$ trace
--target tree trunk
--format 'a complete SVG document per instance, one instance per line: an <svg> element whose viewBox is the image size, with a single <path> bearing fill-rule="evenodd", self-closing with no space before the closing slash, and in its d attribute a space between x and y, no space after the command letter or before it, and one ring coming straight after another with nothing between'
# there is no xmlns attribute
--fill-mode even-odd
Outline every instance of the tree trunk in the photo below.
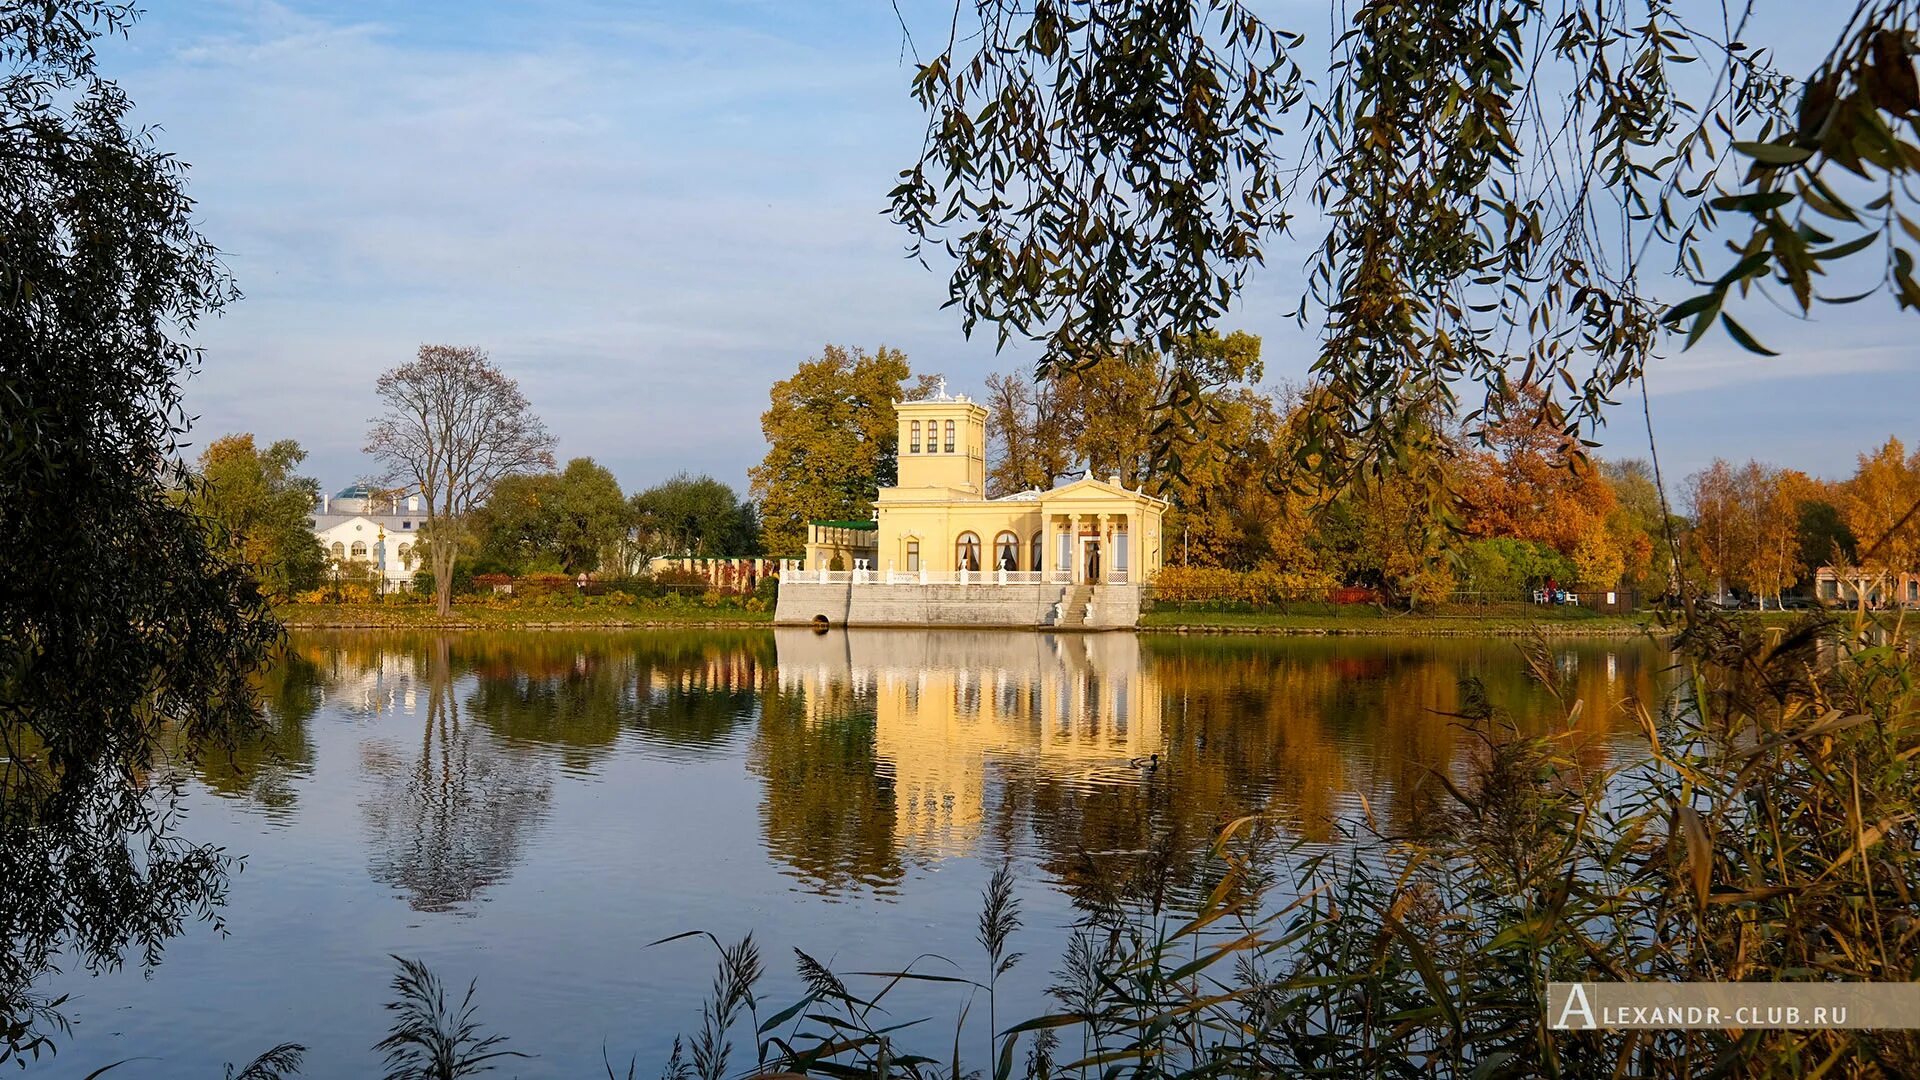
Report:
<svg viewBox="0 0 1920 1080"><path fill-rule="evenodd" d="M451 593L456 552L453 544L436 540L431 545L435 584L436 611L442 618L451 614Z"/></svg>

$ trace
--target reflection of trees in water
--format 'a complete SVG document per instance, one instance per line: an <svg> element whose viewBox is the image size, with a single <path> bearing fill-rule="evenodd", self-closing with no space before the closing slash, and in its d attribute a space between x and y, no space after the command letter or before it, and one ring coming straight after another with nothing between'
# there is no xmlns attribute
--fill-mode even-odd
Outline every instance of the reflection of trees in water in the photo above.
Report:
<svg viewBox="0 0 1920 1080"><path fill-rule="evenodd" d="M292 804L291 778L313 759L307 723L323 702L353 717L414 716L421 725L417 749L397 739L368 743L362 763L375 788L365 807L375 878L403 890L418 908L438 911L461 905L509 872L530 829L544 816L552 787L546 772L557 758L569 768L588 769L629 730L646 740L686 748L714 747L757 712L758 690L773 664L765 634L493 634L445 635L347 632L296 635L285 663L266 675L272 736L199 764L200 775L211 788L276 808ZM470 675L473 692L458 700L454 683Z"/></svg>
<svg viewBox="0 0 1920 1080"><path fill-rule="evenodd" d="M5 932L5 948L0 950L0 1065L16 1053L37 1055L51 1048L50 1035L65 1028L57 1010L61 1003L34 989L64 958L92 974L117 968L129 954L148 967L159 962L164 943L181 932L187 919L221 925L218 913L225 900L230 860L216 848L191 844L173 832L172 820L179 793L170 784L103 770L92 783L48 793L27 792L14 785L21 776L6 766L16 754L40 752L22 744L20 731L9 731L0 769L0 926Z"/></svg>
<svg viewBox="0 0 1920 1080"><path fill-rule="evenodd" d="M474 716L503 737L588 753L567 755L569 766L585 767L629 729L651 742L696 749L716 746L757 712L758 691L773 670L765 635L726 634L674 634L519 637L504 643L479 641L468 651L478 683L470 703Z"/></svg>
<svg viewBox="0 0 1920 1080"><path fill-rule="evenodd" d="M1290 827L1309 840L1330 840L1332 823L1355 812L1354 790L1365 794L1385 829L1408 829L1439 790L1433 771L1457 767L1484 744L1459 721L1462 678L1479 679L1488 697L1528 733L1564 723L1559 704L1526 672L1518 642L1299 641L1278 645L1253 640L1153 642L1151 669L1162 685L1171 718L1170 757L1187 771L1213 775L1225 814L1278 806ZM1602 736L1627 726L1619 707L1630 698L1652 699L1657 693L1658 651L1645 644L1584 643L1553 650L1554 661L1568 681L1567 700L1584 700L1579 727L1591 736L1580 749L1589 766L1604 765L1609 751Z"/></svg>
<svg viewBox="0 0 1920 1080"><path fill-rule="evenodd" d="M244 798L278 816L291 810L297 800L293 780L310 773L315 756L308 726L325 696L326 682L322 668L301 651L290 647L279 650L260 678L260 695L264 710L262 727L230 747L206 747L192 763L195 776L211 790L226 796Z"/></svg>
<svg viewBox="0 0 1920 1080"><path fill-rule="evenodd" d="M1333 843L1360 815L1356 791L1366 796L1383 830L1410 830L1445 789L1432 778L1436 770L1458 768L1485 746L1459 719L1463 677L1480 679L1487 694L1525 732L1562 724L1560 707L1526 671L1515 643L1274 642L1231 640L1151 643L1143 677L1157 682L1164 709L1165 748L1158 768L1139 772L1138 783L1092 786L1048 775L1044 769L1006 776L999 815L1029 822L1047 872L1084 898L1162 891L1191 901L1212 884L1216 872L1202 856L1217 824L1245 814L1265 813L1291 837L1313 843ZM1610 752L1602 736L1622 728L1621 703L1656 694L1657 653L1645 646L1587 645L1554 652L1567 700L1582 699L1583 763L1603 767Z"/></svg>
<svg viewBox="0 0 1920 1080"><path fill-rule="evenodd" d="M1562 709L1526 672L1518 645L1507 642L1214 640L1108 644L1050 651L1016 640L937 634L925 642L906 634L879 644L860 637L782 639L782 691L769 694L750 760L765 782L764 824L770 853L824 890L895 874L909 852L995 855L1032 847L1051 876L1088 896L1139 890L1128 883L1191 897L1213 881L1201 853L1219 823L1246 814L1266 814L1280 842L1336 843L1361 817L1363 796L1383 830L1405 832L1443 792L1433 773L1463 767L1485 744L1459 720L1463 678L1475 678L1524 731L1564 723ZM1589 765L1604 765L1611 748L1603 736L1629 726L1617 706L1626 698L1653 696L1660 654L1649 645L1584 643L1555 650L1554 662L1584 706L1579 723L1592 736L1579 749ZM912 792L967 804L934 808L948 828L923 827L909 804ZM930 675L914 674L923 657Z"/></svg>
<svg viewBox="0 0 1920 1080"><path fill-rule="evenodd" d="M714 747L757 710L757 691L772 668L764 634L543 634L416 636L401 639L425 678L421 741L417 750L402 750L399 742L373 742L363 749L363 764L378 787L365 812L374 840L373 876L404 890L418 909L445 910L462 905L509 872L530 829L544 816L552 788L547 772L555 761L574 771L590 770L628 731L651 742L694 748ZM349 638L325 642L334 656L385 664L396 639L389 635L379 647ZM460 699L453 683L471 676L472 692ZM344 683L365 682L349 665L340 673Z"/></svg>
<svg viewBox="0 0 1920 1080"><path fill-rule="evenodd" d="M370 871L374 879L402 890L416 910L447 911L472 901L481 890L507 876L529 832L545 815L551 788L542 759L501 745L467 721L455 696L449 642L439 637L428 647L426 701L417 751L409 752L390 742L369 743L363 750L363 767L375 787L364 803L372 853Z"/></svg>
<svg viewBox="0 0 1920 1080"><path fill-rule="evenodd" d="M454 673L474 676L474 694L466 701L469 715L500 736L538 747L564 749L569 766L588 767L627 730L648 742L689 749L714 748L757 714L758 692L774 670L769 639L764 632L672 631L639 633L466 633L445 639ZM435 646L436 636L427 634L337 632L300 635L301 650L324 670L331 696L365 712L380 712L409 700L406 672Z"/></svg>
<svg viewBox="0 0 1920 1080"><path fill-rule="evenodd" d="M769 851L814 891L830 895L855 886L887 891L898 885L905 869L895 843L896 796L891 772L880 760L875 749L875 719L870 699L863 704L845 684L790 692L770 687L762 697L760 726L749 752L749 767L764 780L762 823ZM826 700L807 701L806 694L824 695Z"/></svg>
<svg viewBox="0 0 1920 1080"><path fill-rule="evenodd" d="M151 767L128 773L119 762L106 762L88 779L69 769L73 783L53 784L33 767L49 759L30 728L6 726L0 748L0 927L6 928L6 947L0 950L0 1064L14 1051L30 1053L62 1025L52 1001L33 987L64 962L91 973L115 969L130 955L146 967L159 962L164 945L190 921L206 921L218 929L232 862L220 849L191 843L177 832L181 779L189 774L217 793L247 799L276 812L294 806L293 779L309 770L314 756L307 726L321 699L323 680L315 664L291 650L281 650L257 679L261 722L195 744L175 725L163 729Z"/></svg>

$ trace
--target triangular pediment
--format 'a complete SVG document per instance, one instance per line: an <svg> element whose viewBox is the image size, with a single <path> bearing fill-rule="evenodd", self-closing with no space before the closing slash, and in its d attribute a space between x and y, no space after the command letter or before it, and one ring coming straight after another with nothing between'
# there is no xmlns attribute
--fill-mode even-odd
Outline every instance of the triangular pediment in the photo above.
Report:
<svg viewBox="0 0 1920 1080"><path fill-rule="evenodd" d="M1083 501L1090 502L1110 502L1116 498L1131 501L1162 504L1162 500L1108 481L1092 477L1083 477L1042 493L1039 500L1049 505Z"/></svg>

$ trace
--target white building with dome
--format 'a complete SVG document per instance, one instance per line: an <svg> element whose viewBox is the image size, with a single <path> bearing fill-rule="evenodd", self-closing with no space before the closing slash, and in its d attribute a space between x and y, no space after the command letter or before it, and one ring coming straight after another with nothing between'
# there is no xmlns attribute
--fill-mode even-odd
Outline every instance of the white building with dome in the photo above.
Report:
<svg viewBox="0 0 1920 1080"><path fill-rule="evenodd" d="M364 485L353 485L332 496L322 495L316 502L309 524L334 567L362 563L378 571L385 591L395 591L410 586L416 573L423 568L423 552L417 552L418 532L425 522L419 495L374 490Z"/></svg>

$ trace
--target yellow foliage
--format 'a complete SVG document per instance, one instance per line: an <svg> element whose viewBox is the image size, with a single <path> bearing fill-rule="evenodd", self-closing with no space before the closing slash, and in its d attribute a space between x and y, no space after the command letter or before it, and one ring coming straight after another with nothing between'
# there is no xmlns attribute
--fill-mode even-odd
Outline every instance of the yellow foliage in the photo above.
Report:
<svg viewBox="0 0 1920 1080"><path fill-rule="evenodd" d="M1330 575L1316 569L1286 570L1267 568L1250 571L1239 571L1210 567L1175 567L1162 568L1154 582L1156 596L1163 600L1186 601L1218 600L1254 604L1269 604L1318 596L1338 584Z"/></svg>

